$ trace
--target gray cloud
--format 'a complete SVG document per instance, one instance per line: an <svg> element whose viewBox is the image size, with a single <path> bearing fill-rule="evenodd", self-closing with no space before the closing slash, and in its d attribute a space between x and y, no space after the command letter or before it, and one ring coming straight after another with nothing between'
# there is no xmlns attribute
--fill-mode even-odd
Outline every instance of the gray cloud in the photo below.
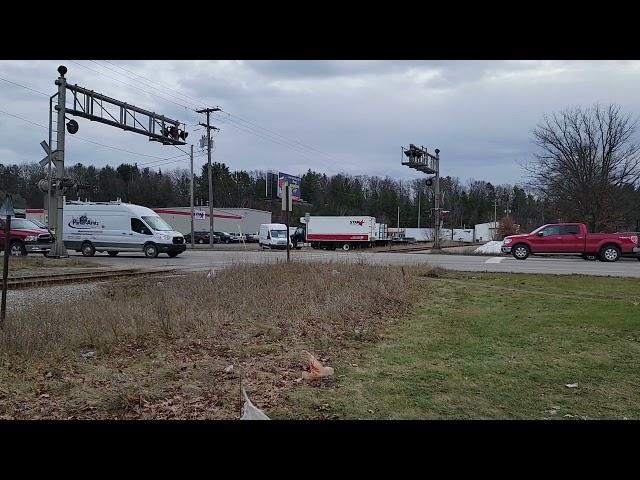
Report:
<svg viewBox="0 0 640 480"><path fill-rule="evenodd" d="M298 174L310 168L329 173L376 174L408 179L420 176L416 172L400 165L400 145L414 143L441 149L443 174L467 178L485 179L494 183L522 181L524 173L517 163L532 156L531 130L544 114L573 105L616 102L632 114L640 109L635 93L640 75L640 62L497 61L113 61L129 73L103 61L0 61L0 77L52 94L58 64L68 65L68 81L187 122L194 142L203 132L196 125L203 119L192 110L205 104L220 105L233 116L216 116L214 123L222 129L216 137L215 160L227 163L233 169L277 169ZM147 138L80 119L80 132L69 140L67 162L101 165L131 162L168 169L188 167L188 161L168 163L83 142L81 137L143 154L165 158L181 154L177 149L148 142ZM47 136L46 130L0 114L0 162L38 161L43 156L39 142ZM42 124L48 123L48 97L0 81L0 109ZM196 158L196 172L205 161L205 157ZM244 123L240 118L247 119L258 126Z"/></svg>

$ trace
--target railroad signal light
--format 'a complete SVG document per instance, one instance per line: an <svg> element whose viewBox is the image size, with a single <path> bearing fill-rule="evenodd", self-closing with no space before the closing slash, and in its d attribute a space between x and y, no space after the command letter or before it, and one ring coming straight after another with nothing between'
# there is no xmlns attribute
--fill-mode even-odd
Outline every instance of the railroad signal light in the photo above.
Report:
<svg viewBox="0 0 640 480"><path fill-rule="evenodd" d="M433 184L433 178L428 178L425 183L426 183L426 186L431 187Z"/></svg>
<svg viewBox="0 0 640 480"><path fill-rule="evenodd" d="M67 124L66 126L68 133L73 134L77 133L79 129L79 126L76 120L70 120Z"/></svg>

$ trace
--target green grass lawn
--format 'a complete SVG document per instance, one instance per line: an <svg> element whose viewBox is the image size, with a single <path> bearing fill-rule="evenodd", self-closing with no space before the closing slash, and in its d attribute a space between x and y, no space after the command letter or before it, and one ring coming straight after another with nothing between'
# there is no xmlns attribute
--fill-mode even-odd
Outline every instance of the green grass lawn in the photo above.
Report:
<svg viewBox="0 0 640 480"><path fill-rule="evenodd" d="M634 279L506 274L465 274L447 273L437 278L426 280L424 296L414 315L391 324L381 340L354 353L346 353L335 361L337 380L328 385L305 386L289 393L289 401L296 406L300 418L385 419L640 419L640 298L640 281ZM566 384L578 384L578 388L568 388Z"/></svg>

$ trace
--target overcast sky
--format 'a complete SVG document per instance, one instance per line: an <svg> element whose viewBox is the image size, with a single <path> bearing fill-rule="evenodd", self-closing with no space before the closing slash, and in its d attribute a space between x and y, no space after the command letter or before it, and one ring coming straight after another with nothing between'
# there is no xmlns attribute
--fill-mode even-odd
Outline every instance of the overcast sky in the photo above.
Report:
<svg viewBox="0 0 640 480"><path fill-rule="evenodd" d="M197 142L204 130L195 130L204 117L193 112L196 108L219 105L227 113L211 122L222 129L215 137L214 161L224 162L232 169L272 169L298 175L310 168L321 172L387 176L406 179L419 178L421 174L400 165L400 146L413 143L440 149L442 175L481 179L497 183L514 183L524 180L519 162L529 159L534 151L531 131L544 114L578 105L616 102L636 118L640 108L637 91L640 81L640 62L628 61L118 61L60 60L52 61L0 61L0 77L50 95L56 92L57 65L67 65L67 81L187 123L190 141L196 142L196 155L200 152ZM188 168L188 157L175 161L159 160L182 154L176 148L149 141L146 137L79 118L79 133L68 136L65 164L119 165L124 162L164 169ZM6 115L10 113L46 126L48 122L48 97L0 80L0 164L38 161L45 155L39 144L48 135L47 130ZM144 155L131 154L86 142L82 138ZM195 158L196 173L207 158L203 154Z"/></svg>

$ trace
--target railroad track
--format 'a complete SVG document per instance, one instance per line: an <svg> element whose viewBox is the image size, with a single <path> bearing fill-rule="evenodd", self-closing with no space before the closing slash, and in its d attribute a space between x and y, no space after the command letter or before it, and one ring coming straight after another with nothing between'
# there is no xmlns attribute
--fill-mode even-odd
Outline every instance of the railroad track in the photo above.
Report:
<svg viewBox="0 0 640 480"><path fill-rule="evenodd" d="M404 248L398 247L394 247L387 249L383 249L377 251L380 253L407 253L411 252L420 251L431 250L432 248L433 247L417 246L415 247L408 247Z"/></svg>
<svg viewBox="0 0 640 480"><path fill-rule="evenodd" d="M126 277L174 273L176 269L151 270L125 269L119 270L95 271L53 274L29 276L12 277L8 279L8 290L38 286L57 284L71 283L87 281L97 281L122 277Z"/></svg>

